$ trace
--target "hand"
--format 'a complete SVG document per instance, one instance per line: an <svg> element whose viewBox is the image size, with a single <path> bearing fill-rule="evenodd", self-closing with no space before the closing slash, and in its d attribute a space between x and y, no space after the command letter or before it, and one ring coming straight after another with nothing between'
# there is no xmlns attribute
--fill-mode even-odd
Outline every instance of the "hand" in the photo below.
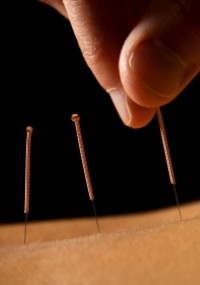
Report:
<svg viewBox="0 0 200 285"><path fill-rule="evenodd" d="M69 19L82 53L89 67L99 83L110 95L116 109L124 124L133 128L139 128L148 124L154 116L157 108L173 101L192 80L200 70L200 0L194 0L128 0L72 0L42 0L42 2L47 3Z"/></svg>

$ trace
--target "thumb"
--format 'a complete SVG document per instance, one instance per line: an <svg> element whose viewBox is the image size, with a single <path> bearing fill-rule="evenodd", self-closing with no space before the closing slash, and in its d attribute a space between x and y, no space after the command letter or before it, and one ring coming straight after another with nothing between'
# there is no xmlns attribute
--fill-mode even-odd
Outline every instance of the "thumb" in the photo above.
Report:
<svg viewBox="0 0 200 285"><path fill-rule="evenodd" d="M200 70L200 20L199 16L200 6L200 1L193 0L189 1L182 0L178 1L171 1L167 0L163 1L155 0L150 2L138 23L130 33L125 42L121 51L119 63L120 75L121 81L124 89L130 98L136 103L145 107L158 107L172 101L189 83L197 74Z"/></svg>

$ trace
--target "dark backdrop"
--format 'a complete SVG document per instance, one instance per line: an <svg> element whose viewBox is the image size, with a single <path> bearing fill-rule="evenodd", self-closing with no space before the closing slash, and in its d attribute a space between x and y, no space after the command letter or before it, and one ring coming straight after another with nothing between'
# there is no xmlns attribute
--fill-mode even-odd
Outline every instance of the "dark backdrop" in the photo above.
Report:
<svg viewBox="0 0 200 285"><path fill-rule="evenodd" d="M84 62L69 22L51 8L36 1L16 1L6 7L1 40L1 118L0 122L1 132L0 162L1 168L0 223L23 221L25 151L26 129L27 124L33 126L31 163L31 196L29 220L52 219L93 215L93 209L89 200L78 147L74 124L71 120L72 113L80 113L82 132L92 182L94 190L97 211L99 215L116 214L143 211L175 205L175 200L172 187L169 181L158 125L156 117L146 128L135 130L125 127L118 117L107 94L101 88ZM200 79L198 75L193 81L175 101L162 108L177 183L177 187L180 203L184 203L200 199L199 180L199 110L198 99L200 88Z"/></svg>

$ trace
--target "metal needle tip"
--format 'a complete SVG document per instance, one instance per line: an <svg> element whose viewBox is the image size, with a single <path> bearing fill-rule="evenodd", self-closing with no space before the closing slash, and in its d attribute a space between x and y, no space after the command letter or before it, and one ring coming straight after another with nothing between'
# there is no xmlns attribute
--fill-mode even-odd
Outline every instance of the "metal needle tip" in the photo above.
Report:
<svg viewBox="0 0 200 285"><path fill-rule="evenodd" d="M179 213L180 221L182 221L183 217L182 219L182 215L180 205L178 198L176 187L176 185L175 184L171 184L173 185L174 192L176 203Z"/></svg>
<svg viewBox="0 0 200 285"><path fill-rule="evenodd" d="M75 123L75 125L77 136L78 142L82 164L84 172L85 178L89 196L90 201L91 201L93 206L94 214L96 221L97 229L99 233L100 231L97 215L96 210L96 208L94 202L94 194L92 185L89 172L86 156L84 146L81 129L80 124L80 117L78 114L74 114L71 116L71 120Z"/></svg>
<svg viewBox="0 0 200 285"><path fill-rule="evenodd" d="M182 220L182 216L181 212L180 205L176 188L176 181L173 166L170 152L165 127L164 122L160 108L158 108L157 111L157 116L160 129L161 137L164 151L167 167L170 181L173 186L176 203L178 210L180 218L180 220Z"/></svg>
<svg viewBox="0 0 200 285"><path fill-rule="evenodd" d="M95 218L96 222L97 229L98 233L100 233L100 229L99 225L98 218L97 214L94 200L92 200L92 204Z"/></svg>
<svg viewBox="0 0 200 285"><path fill-rule="evenodd" d="M27 230L28 216L28 214L25 214L25 218L24 231L24 244L26 244Z"/></svg>

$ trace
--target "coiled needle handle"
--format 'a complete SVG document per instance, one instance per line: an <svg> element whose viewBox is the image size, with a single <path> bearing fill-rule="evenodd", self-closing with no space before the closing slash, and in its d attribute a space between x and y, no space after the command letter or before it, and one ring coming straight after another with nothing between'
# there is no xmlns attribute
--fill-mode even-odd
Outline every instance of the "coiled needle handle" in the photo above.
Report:
<svg viewBox="0 0 200 285"><path fill-rule="evenodd" d="M89 172L86 156L82 136L80 125L79 120L80 122L80 116L77 114L73 114L71 117L72 121L76 124L75 125L77 136L79 147L82 162L85 178L87 187L90 200L92 202L94 214L96 221L97 229L99 233L100 231L100 229L97 216L96 209L94 201L94 194L92 185Z"/></svg>
<svg viewBox="0 0 200 285"><path fill-rule="evenodd" d="M26 140L26 148L25 167L25 189L24 208L25 219L24 236L24 244L26 244L27 230L28 216L29 212L30 196L30 166L31 148L31 140L33 129L30 125L26 129L27 133Z"/></svg>
<svg viewBox="0 0 200 285"><path fill-rule="evenodd" d="M157 117L158 119L161 136L164 152L166 160L169 177L170 181L173 186L174 193L177 206L179 213L180 220L182 220L182 215L178 198L176 187L176 181L171 158L168 142L166 133L163 119L162 114L160 108L158 108L157 111Z"/></svg>

